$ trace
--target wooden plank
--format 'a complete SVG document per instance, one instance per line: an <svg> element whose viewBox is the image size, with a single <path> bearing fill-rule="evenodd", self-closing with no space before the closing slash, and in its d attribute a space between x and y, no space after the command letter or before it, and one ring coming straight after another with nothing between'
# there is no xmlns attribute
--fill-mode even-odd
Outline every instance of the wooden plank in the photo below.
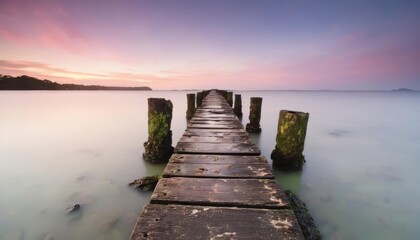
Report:
<svg viewBox="0 0 420 240"><path fill-rule="evenodd" d="M220 154L225 155L223 154L238 155L260 155L260 151L254 144L234 143L188 143L178 142L178 143L175 149L175 153L183 153L206 154Z"/></svg>
<svg viewBox="0 0 420 240"><path fill-rule="evenodd" d="M273 179L274 175L272 174L270 166L266 163L262 164L220 164L215 164L206 163L198 164L170 163L168 163L163 173L163 177L175 177L216 178L243 178L266 179Z"/></svg>
<svg viewBox="0 0 420 240"><path fill-rule="evenodd" d="M239 143L239 142L248 144L252 144L253 143L249 137L245 135L239 135L234 136L182 136L179 142L198 142L217 143L230 143L235 142Z"/></svg>
<svg viewBox="0 0 420 240"><path fill-rule="evenodd" d="M237 119L227 120L197 120L199 121L191 119L189 122L189 123L194 124L203 124L220 125L230 125L228 124L237 125L241 125L242 127L242 123Z"/></svg>
<svg viewBox="0 0 420 240"><path fill-rule="evenodd" d="M274 181L269 179L231 179L193 178L173 177L175 178L164 178L159 181L151 197L151 203L158 204L174 204L191 205L212 206L235 207L260 208L271 209L288 208L290 207L284 193Z"/></svg>
<svg viewBox="0 0 420 240"><path fill-rule="evenodd" d="M190 121L231 121L235 120L240 121L236 116L228 116L224 117L216 116L212 118L202 117L198 117L194 116Z"/></svg>
<svg viewBox="0 0 420 240"><path fill-rule="evenodd" d="M193 117L194 118L204 118L208 120L214 119L225 118L232 118L236 117L231 114L216 114L200 113L195 113Z"/></svg>
<svg viewBox="0 0 420 240"><path fill-rule="evenodd" d="M228 133L244 133L249 134L243 129L210 129L212 130L206 129L186 129L184 133L185 134L194 132L198 134L211 132Z"/></svg>
<svg viewBox="0 0 420 240"><path fill-rule="evenodd" d="M264 156L241 156L219 155L207 155L185 154L173 154L168 162L172 163L195 164L232 164L239 165L243 164L247 165L252 164L263 164L268 162Z"/></svg>
<svg viewBox="0 0 420 240"><path fill-rule="evenodd" d="M304 239L303 235L292 210L285 209L277 210L228 208L210 207L148 204L144 207L140 216L137 220L136 224L130 238L131 240L146 239L166 239L170 240L181 239L209 240L228 239L246 239L250 240L267 239L279 239L302 240Z"/></svg>
<svg viewBox="0 0 420 240"><path fill-rule="evenodd" d="M286 198L283 192L273 180L265 179L228 179L194 178L173 177L175 178L164 178L160 180L151 198L151 203L170 204L197 205L215 206L236 207L269 208L288 208L289 206Z"/></svg>
<svg viewBox="0 0 420 240"><path fill-rule="evenodd" d="M210 129L243 129L243 125L238 123L238 124L218 124L204 124L192 123L188 123L187 126L189 128L193 128Z"/></svg>
<svg viewBox="0 0 420 240"><path fill-rule="evenodd" d="M200 108L196 110L196 113L200 113L215 114L215 115L220 114L233 114L233 110L232 108L228 109L206 109Z"/></svg>
<svg viewBox="0 0 420 240"><path fill-rule="evenodd" d="M216 129L191 129L191 131L185 131L183 136L189 136L208 137L224 137L245 136L250 136L245 131L237 132L227 132L213 131ZM196 130L208 130L204 132L200 131L193 131ZM228 130L238 130L236 129L225 129Z"/></svg>

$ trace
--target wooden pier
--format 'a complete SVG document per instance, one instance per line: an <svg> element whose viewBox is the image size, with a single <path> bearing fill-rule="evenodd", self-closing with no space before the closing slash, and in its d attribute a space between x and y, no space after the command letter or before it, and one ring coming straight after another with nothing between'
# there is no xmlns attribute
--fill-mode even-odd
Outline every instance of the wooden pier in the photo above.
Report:
<svg viewBox="0 0 420 240"><path fill-rule="evenodd" d="M138 219L131 236L131 240L144 239L207 239L211 240L226 239L304 239L302 232L283 192L275 182L273 174L266 159L260 155L260 151L251 140L231 107L224 98L215 91L211 91L209 95L205 97L188 124L187 129L175 148L175 152L170 159L164 171L163 176L152 195L150 203L146 205Z"/></svg>

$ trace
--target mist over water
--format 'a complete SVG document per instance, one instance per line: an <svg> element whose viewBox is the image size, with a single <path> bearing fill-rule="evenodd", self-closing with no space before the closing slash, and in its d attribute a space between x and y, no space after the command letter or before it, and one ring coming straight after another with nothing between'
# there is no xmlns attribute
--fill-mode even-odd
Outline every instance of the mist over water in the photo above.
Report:
<svg viewBox="0 0 420 240"><path fill-rule="evenodd" d="M186 91L119 92L93 91L50 91L10 92L2 91L0 95L0 206L0 239L18 235L25 239L43 239L48 233L56 239L128 239L142 206L148 202L151 193L140 193L126 186L131 180L147 175L160 174L165 166L148 164L142 160L143 144L147 139L147 97L165 97L175 104L172 125L174 146L185 131ZM305 201L326 239L415 239L420 233L416 223L418 215L416 203L420 201L420 188L416 185L420 181L418 157L420 153L420 110L420 94L415 92L309 92L277 91L237 92L242 95L244 117L242 123L248 123L249 97L263 97L261 126L263 133L250 135L268 159L275 144L278 116L280 109L310 112L310 116L304 154L307 161L302 172L286 173L275 170L277 182L285 189L291 189ZM66 215L66 207L79 202L82 207L78 214Z"/></svg>

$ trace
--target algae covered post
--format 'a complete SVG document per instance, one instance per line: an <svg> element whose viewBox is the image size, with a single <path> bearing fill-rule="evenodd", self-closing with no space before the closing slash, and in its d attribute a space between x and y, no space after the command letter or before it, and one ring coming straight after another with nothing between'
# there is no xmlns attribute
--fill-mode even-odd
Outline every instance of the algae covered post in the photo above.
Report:
<svg viewBox="0 0 420 240"><path fill-rule="evenodd" d="M262 98L260 97L251 97L250 102L250 111L249 116L250 124L249 122L246 126L246 131L250 133L260 133L261 131L260 123L261 115Z"/></svg>
<svg viewBox="0 0 420 240"><path fill-rule="evenodd" d="M191 119L194 114L196 110L195 103L195 94L193 93L189 93L191 94L187 94L187 106L186 117L188 120Z"/></svg>
<svg viewBox="0 0 420 240"><path fill-rule="evenodd" d="M148 98L148 141L144 143L145 150L143 154L144 160L154 163L160 163L167 162L175 149L172 146L172 131L170 130L171 126L172 114L173 106L171 101L161 98Z"/></svg>
<svg viewBox="0 0 420 240"><path fill-rule="evenodd" d="M243 115L242 110L242 104L241 95L239 94L235 94L234 107L234 113L240 118L242 118Z"/></svg>
<svg viewBox="0 0 420 240"><path fill-rule="evenodd" d="M284 110L281 110L279 114L278 126L278 130L276 138L276 145L274 150L272 151L271 158L273 161L273 165L277 166L282 169L287 170L297 170L301 168L305 162L304 155L303 157L304 144L306 135L307 125L309 117L309 113L300 112Z"/></svg>

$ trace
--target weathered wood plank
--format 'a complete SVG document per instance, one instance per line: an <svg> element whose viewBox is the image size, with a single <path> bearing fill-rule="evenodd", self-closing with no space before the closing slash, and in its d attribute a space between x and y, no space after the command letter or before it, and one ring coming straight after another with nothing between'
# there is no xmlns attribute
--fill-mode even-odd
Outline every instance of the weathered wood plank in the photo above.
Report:
<svg viewBox="0 0 420 240"><path fill-rule="evenodd" d="M235 164L237 163L229 164L212 164L208 163L196 164L172 163L168 163L163 173L163 177L193 177L198 178L202 177L207 178L241 178L268 179L273 179L274 175L272 174L270 166L266 163L260 164Z"/></svg>
<svg viewBox="0 0 420 240"><path fill-rule="evenodd" d="M221 154L240 155L238 154L245 155L260 155L260 151L254 144L234 143L188 143L178 142L174 152L179 153L212 154Z"/></svg>
<svg viewBox="0 0 420 240"><path fill-rule="evenodd" d="M193 128L210 129L243 129L243 125L238 123L239 124L204 124L192 123L188 123L187 126L189 128Z"/></svg>
<svg viewBox="0 0 420 240"><path fill-rule="evenodd" d="M213 118L201 117L194 117L189 121L232 121L236 120L239 121L239 119L237 117L233 116L219 117L221 116L214 116Z"/></svg>
<svg viewBox="0 0 420 240"><path fill-rule="evenodd" d="M217 114L233 114L233 109L206 109L200 108L196 110L196 113L201 113L212 114L216 115Z"/></svg>
<svg viewBox="0 0 420 240"><path fill-rule="evenodd" d="M233 117L231 113L216 114L210 113L196 113L195 112L194 117L210 119L211 121L211 119L226 118L231 118Z"/></svg>
<svg viewBox="0 0 420 240"><path fill-rule="evenodd" d="M185 133L189 133L194 132L198 134L212 132L229 133L244 133L249 134L243 129L210 129L212 130L206 129L187 129L186 128Z"/></svg>
<svg viewBox="0 0 420 240"><path fill-rule="evenodd" d="M173 154L168 162L172 163L195 164L231 164L240 165L245 164L243 165L256 164L267 164L267 159L263 156L241 156L219 155L207 155L185 154Z"/></svg>
<svg viewBox="0 0 420 240"><path fill-rule="evenodd" d="M303 235L292 210L284 209L279 210L249 209L190 206L149 204L144 207L142 212L136 223L135 227L130 238L131 240L148 239L166 239L170 240L181 239L209 240L224 239L246 239L250 240L267 239L279 239L302 240L304 239Z"/></svg>
<svg viewBox="0 0 420 240"><path fill-rule="evenodd" d="M209 120L209 119L205 121L203 120L198 120L200 121L194 120L190 120L189 123L192 124L200 124L217 125L238 125L242 126L242 124L239 120L235 119L231 120Z"/></svg>
<svg viewBox="0 0 420 240"><path fill-rule="evenodd" d="M182 136L179 142L198 142L217 143L231 143L233 142L251 144L253 143L248 136L244 135L240 136Z"/></svg>
<svg viewBox="0 0 420 240"><path fill-rule="evenodd" d="M151 198L151 203L168 204L196 205L209 206L237 207L258 208L263 208L267 209L274 208L289 208L290 206L284 193L273 180L265 179L230 179L192 178L175 177L173 178L164 178L159 181Z"/></svg>
<svg viewBox="0 0 420 240"><path fill-rule="evenodd" d="M205 132L187 131L185 132L183 136L189 136L208 137L236 137L234 136L240 137L238 136L248 137L248 133L244 132L216 132L212 131L215 129L200 129L203 130L209 130ZM233 129L229 129L227 130L231 130ZM198 128L197 130L199 130Z"/></svg>

